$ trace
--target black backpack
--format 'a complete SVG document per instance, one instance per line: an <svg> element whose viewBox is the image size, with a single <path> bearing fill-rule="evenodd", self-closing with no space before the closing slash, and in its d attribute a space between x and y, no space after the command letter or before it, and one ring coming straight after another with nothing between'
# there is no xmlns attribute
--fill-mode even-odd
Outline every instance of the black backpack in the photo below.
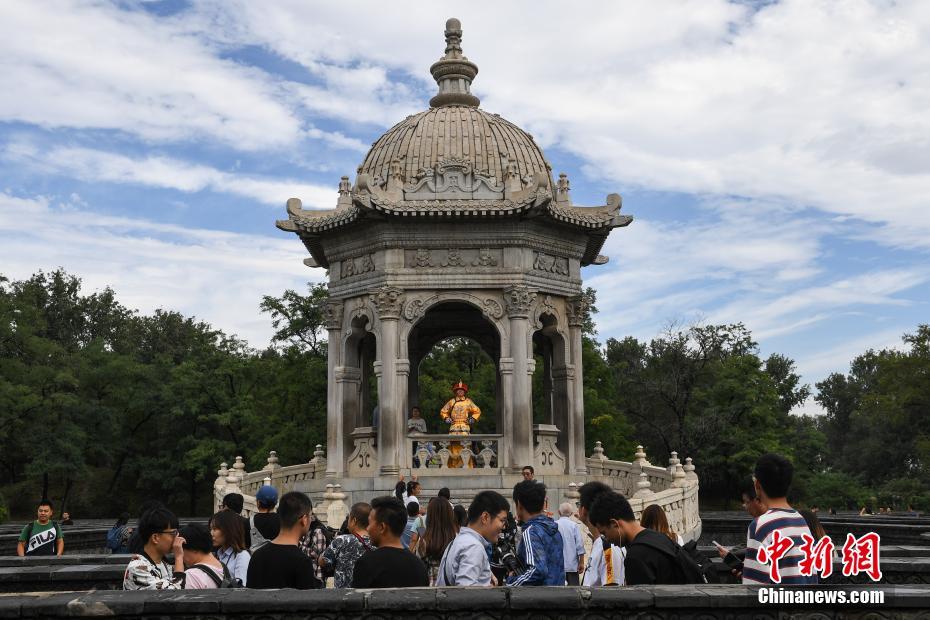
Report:
<svg viewBox="0 0 930 620"><path fill-rule="evenodd" d="M326 547L329 547L337 534L336 530L324 524L318 519L315 518L310 527L310 533L317 529L321 530L324 536Z"/></svg>
<svg viewBox="0 0 930 620"><path fill-rule="evenodd" d="M635 540L627 546L640 545L647 546L673 558L676 572L681 580L681 584L706 584L707 580L700 566L691 554L681 546L667 538L663 534L664 541L654 541L651 537L644 540Z"/></svg>

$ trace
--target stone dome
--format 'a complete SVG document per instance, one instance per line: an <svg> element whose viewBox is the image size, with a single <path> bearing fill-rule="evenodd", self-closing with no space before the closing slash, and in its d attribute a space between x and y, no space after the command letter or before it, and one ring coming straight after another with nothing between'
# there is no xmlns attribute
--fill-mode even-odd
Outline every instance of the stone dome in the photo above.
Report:
<svg viewBox="0 0 930 620"><path fill-rule="evenodd" d="M432 169L442 160L456 159L471 165L474 172L501 180L508 164L515 165L520 178L540 171L550 178L550 168L541 150L530 135L509 121L479 109L479 99L470 92L470 84L478 72L478 66L463 55L461 45L462 32L460 20L453 18L446 22L445 34L446 44L445 54L429 68L439 87L438 93L430 100L431 109L408 117L390 129L375 142L358 170L375 178L388 179L392 160L398 160L406 181L416 178L420 171Z"/></svg>
<svg viewBox="0 0 930 620"><path fill-rule="evenodd" d="M475 171L500 180L508 162L516 164L520 177L540 171L549 176L549 167L542 151L530 135L512 123L495 114L491 114L476 107L461 105L450 105L435 108L410 116L390 129L374 143L358 171L386 180L392 160L399 160L406 180L414 179L421 169L431 169L443 159L459 159L471 164Z"/></svg>

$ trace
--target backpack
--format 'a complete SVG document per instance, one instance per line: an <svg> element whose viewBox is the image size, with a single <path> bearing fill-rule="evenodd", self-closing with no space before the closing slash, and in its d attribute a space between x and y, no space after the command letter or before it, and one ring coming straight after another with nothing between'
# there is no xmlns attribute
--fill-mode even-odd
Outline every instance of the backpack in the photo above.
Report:
<svg viewBox="0 0 930 620"><path fill-rule="evenodd" d="M208 566L200 564L196 564L189 567L187 570L196 569L209 576L217 588L238 588L243 587L239 580L233 578L225 564L221 563L223 570L223 577L221 580L212 569Z"/></svg>
<svg viewBox="0 0 930 620"><path fill-rule="evenodd" d="M106 546L112 553L116 553L121 548L122 534L123 527L115 525L108 532L106 536Z"/></svg>
<svg viewBox="0 0 930 620"><path fill-rule="evenodd" d="M691 554L682 547L666 538L672 545L660 545L648 539L640 541L634 541L628 544L628 546L639 545L647 546L673 558L676 572L681 580L681 584L703 584L708 583L700 566L695 560Z"/></svg>
<svg viewBox="0 0 930 620"><path fill-rule="evenodd" d="M321 530L324 536L326 547L329 547L338 532L334 529L324 524L319 519L315 519L311 524L309 532L312 532L317 529Z"/></svg>
<svg viewBox="0 0 930 620"><path fill-rule="evenodd" d="M255 515L253 514L249 517L251 544L249 551L254 554L255 551L264 546L269 542L261 533L255 524Z"/></svg>

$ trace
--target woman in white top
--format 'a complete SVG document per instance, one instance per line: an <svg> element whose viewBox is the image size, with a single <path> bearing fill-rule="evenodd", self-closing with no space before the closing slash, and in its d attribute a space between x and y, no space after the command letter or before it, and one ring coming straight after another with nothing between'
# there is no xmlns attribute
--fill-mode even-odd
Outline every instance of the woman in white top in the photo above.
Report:
<svg viewBox="0 0 930 620"><path fill-rule="evenodd" d="M247 580L248 567L250 560L250 553L245 547L245 539L242 519L235 512L224 510L215 514L210 520L210 531L214 547L216 548L215 556L228 570L230 574L240 587L247 587Z"/></svg>

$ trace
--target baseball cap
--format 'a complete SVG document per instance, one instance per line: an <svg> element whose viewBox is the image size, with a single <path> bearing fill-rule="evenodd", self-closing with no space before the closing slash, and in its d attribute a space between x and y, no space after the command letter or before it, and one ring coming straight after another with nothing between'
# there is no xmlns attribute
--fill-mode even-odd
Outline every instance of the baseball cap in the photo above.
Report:
<svg viewBox="0 0 930 620"><path fill-rule="evenodd" d="M275 487L268 485L264 485L256 492L256 501L266 507L273 507L278 502L278 492Z"/></svg>

